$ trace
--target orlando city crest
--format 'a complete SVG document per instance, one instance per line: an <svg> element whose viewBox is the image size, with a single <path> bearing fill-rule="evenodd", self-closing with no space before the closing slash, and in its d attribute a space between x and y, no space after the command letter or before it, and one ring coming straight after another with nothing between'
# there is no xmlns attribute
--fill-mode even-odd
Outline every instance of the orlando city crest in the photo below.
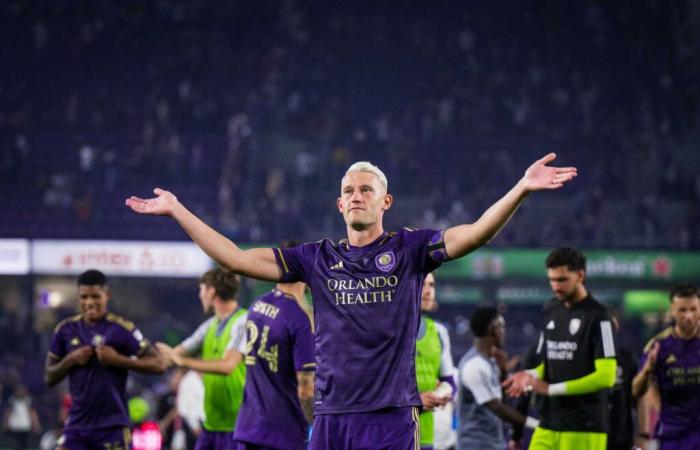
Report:
<svg viewBox="0 0 700 450"><path fill-rule="evenodd" d="M393 252L386 252L381 254L380 254L375 257L375 264L378 269L384 272L389 272L394 268L396 261L395 256Z"/></svg>

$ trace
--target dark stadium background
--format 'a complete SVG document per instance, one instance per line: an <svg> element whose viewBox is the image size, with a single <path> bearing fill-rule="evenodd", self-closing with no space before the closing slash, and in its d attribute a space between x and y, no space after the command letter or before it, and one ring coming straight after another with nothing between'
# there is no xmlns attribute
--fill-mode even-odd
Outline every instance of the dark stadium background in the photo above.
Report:
<svg viewBox="0 0 700 450"><path fill-rule="evenodd" d="M61 391L46 389L40 376L52 326L75 310L74 277L81 264L52 264L31 249L53 247L55 240L90 241L83 263L97 265L110 275L114 293L112 309L135 320L149 338L175 343L201 322L195 275L157 276L147 272L124 275L112 249L100 254L100 241L186 242L186 235L168 219L140 217L124 208L124 199L133 194L147 196L155 185L170 189L208 223L240 243L273 244L283 239L343 238L344 228L334 206L340 178L350 162L367 158L385 170L397 202L386 217L388 230L404 226L437 227L472 221L515 182L531 161L554 150L560 164L578 166L579 178L562 190L527 202L495 241L463 261L446 265L437 275L439 317L450 330L456 360L471 344L467 318L477 304L497 303L508 321L508 350L515 356L532 342L539 326L539 311L550 295L542 267L548 249L573 244L589 253L589 288L599 299L623 312L622 344L639 353L644 341L663 325L667 289L677 280L700 281L700 167L698 112L700 69L700 6L692 1L534 2L409 1L299 2L186 1L54 1L0 3L0 380L3 409L17 379L29 386L45 430L55 423ZM136 377L131 390L155 397L163 389L158 380ZM270 286L246 281L243 304Z"/></svg>

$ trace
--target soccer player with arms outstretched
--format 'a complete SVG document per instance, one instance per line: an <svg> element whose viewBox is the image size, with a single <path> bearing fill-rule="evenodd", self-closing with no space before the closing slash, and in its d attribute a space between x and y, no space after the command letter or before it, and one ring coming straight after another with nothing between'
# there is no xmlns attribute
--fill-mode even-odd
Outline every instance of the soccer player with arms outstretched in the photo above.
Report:
<svg viewBox="0 0 700 450"><path fill-rule="evenodd" d="M154 190L156 197L151 199L129 198L125 203L137 213L167 215L176 220L200 247L216 261L235 272L259 279L288 283L303 281L310 287L314 302L316 376L315 380L313 449L338 448L346 449L359 448L409 449L419 445L417 418L421 402L416 383L415 350L420 314L420 298L423 279L444 261L461 257L490 241L507 222L524 199L534 191L559 188L576 175L576 168L557 168L547 166L556 156L549 154L529 167L521 180L474 223L461 225L444 230L405 230L386 232L383 227L383 214L394 204L385 175L374 165L364 162L353 164L343 177L337 207L345 220L348 238L336 243L326 239L289 249L257 248L243 250L200 220L182 205L172 193L159 189Z"/></svg>

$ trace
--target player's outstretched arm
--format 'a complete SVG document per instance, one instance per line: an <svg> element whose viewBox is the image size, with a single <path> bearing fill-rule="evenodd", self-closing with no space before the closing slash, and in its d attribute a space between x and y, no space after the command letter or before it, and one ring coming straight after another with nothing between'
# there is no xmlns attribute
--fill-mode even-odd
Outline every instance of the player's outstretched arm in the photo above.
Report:
<svg viewBox="0 0 700 450"><path fill-rule="evenodd" d="M558 189L577 175L577 169L573 167L552 167L546 166L557 158L553 152L532 164L526 171L522 179L503 197L486 210L480 218L474 223L455 226L446 230L444 241L447 253L451 259L460 258L492 240L505 225L515 212L524 199L531 193L537 191Z"/></svg>
<svg viewBox="0 0 700 450"><path fill-rule="evenodd" d="M243 354L237 350L231 349L224 355L223 359L204 359L194 358L187 356L181 356L173 352L171 357L174 363L179 367L185 367L200 372L211 373L219 375L229 375L243 359Z"/></svg>
<svg viewBox="0 0 700 450"><path fill-rule="evenodd" d="M259 248L247 250L242 250L233 242L210 227L181 204L171 192L156 188L154 190L155 198L145 199L133 196L126 200L126 205L138 214L159 215L165 215L174 219L203 251L219 264L237 273L259 279L270 281L279 281L282 275L274 256L273 250L269 248Z"/></svg>

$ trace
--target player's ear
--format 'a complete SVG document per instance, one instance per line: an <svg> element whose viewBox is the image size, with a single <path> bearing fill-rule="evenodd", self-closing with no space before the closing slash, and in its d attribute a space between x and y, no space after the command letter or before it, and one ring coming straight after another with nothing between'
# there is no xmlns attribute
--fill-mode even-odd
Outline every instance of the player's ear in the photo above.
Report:
<svg viewBox="0 0 700 450"><path fill-rule="evenodd" d="M336 204L338 209L341 214L343 214L343 210L342 199L341 197L338 197L336 201Z"/></svg>
<svg viewBox="0 0 700 450"><path fill-rule="evenodd" d="M383 208L383 210L388 210L392 205L394 200L392 195L387 193L384 197Z"/></svg>
<svg viewBox="0 0 700 450"><path fill-rule="evenodd" d="M578 276L581 283L584 283L586 278L586 273L584 269L579 269L578 272Z"/></svg>

